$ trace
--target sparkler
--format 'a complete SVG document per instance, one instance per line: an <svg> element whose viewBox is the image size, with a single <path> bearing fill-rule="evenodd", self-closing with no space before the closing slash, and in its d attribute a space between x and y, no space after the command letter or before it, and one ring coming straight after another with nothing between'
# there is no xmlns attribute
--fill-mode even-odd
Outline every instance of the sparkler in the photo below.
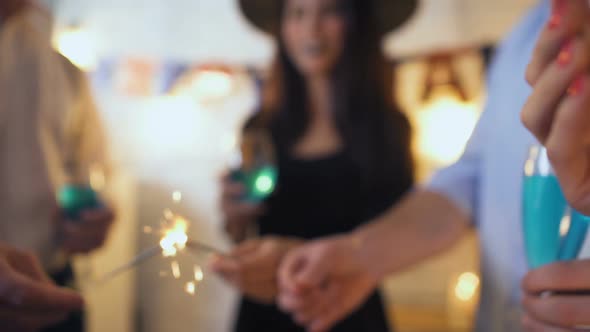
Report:
<svg viewBox="0 0 590 332"><path fill-rule="evenodd" d="M103 284L113 279L123 273L133 268L150 259L161 255L167 258L175 258L179 253L187 251L194 254L201 253L220 255L224 255L221 251L213 247L203 243L189 239L188 232L189 221L181 215L174 214L170 209L165 209L163 213L164 219L161 227L158 232L162 235L158 244L144 250L134 257L133 259L108 273L98 280L97 284ZM196 265L193 268L193 280L186 283L184 289L189 295L195 295L197 284L204 280L204 273L200 266ZM173 260L170 265L171 273L175 279L181 279L181 266L177 260ZM181 200L182 196L181 192L175 191L172 196L175 203L177 203ZM148 225L143 228L145 233L154 233L154 229Z"/></svg>

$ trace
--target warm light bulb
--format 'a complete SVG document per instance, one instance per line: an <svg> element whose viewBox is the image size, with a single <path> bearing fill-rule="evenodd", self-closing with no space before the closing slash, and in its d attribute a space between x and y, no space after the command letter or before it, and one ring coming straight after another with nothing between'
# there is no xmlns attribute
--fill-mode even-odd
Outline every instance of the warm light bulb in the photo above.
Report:
<svg viewBox="0 0 590 332"><path fill-rule="evenodd" d="M437 165L442 166L451 164L460 158L469 139L477 123L479 116L479 106L475 103L462 102L453 92L443 89L437 92L421 111L420 109L416 115L417 123L419 153L428 159L434 161Z"/></svg>
<svg viewBox="0 0 590 332"><path fill-rule="evenodd" d="M223 70L207 69L196 71L180 82L177 87L173 89L173 93L176 95L188 96L196 98L199 102L206 103L222 100L230 96L234 87L234 77L229 73Z"/></svg>

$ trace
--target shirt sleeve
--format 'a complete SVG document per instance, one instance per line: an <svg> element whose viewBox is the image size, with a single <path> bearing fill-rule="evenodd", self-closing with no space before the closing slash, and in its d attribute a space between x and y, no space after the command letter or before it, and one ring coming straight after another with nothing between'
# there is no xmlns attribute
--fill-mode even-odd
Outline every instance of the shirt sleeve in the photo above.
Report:
<svg viewBox="0 0 590 332"><path fill-rule="evenodd" d="M484 148L485 134L486 124L483 116L473 134L468 144L464 153L458 162L451 166L438 171L427 185L425 189L442 194L453 201L459 207L465 211L471 216L473 220L476 213L478 190L479 192L479 182Z"/></svg>
<svg viewBox="0 0 590 332"><path fill-rule="evenodd" d="M113 169L102 119L96 106L89 83L84 73L66 59L62 58L74 92L73 101L73 107L67 117L65 129L68 142L67 146L71 147L70 156L74 171L80 179L85 179L94 187L103 191L113 176Z"/></svg>

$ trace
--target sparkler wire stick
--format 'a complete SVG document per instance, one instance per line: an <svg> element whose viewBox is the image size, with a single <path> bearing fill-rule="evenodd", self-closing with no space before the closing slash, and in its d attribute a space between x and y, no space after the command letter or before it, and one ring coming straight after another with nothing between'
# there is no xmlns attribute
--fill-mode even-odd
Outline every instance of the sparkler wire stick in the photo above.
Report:
<svg viewBox="0 0 590 332"><path fill-rule="evenodd" d="M126 271L134 267L151 258L161 254L162 250L160 246L153 246L143 251L134 257L133 259L117 268L106 274L98 280L97 284L103 284L108 281L116 277Z"/></svg>
<svg viewBox="0 0 590 332"><path fill-rule="evenodd" d="M106 274L98 280L97 284L103 284L112 279L132 268L140 264L149 259L159 255L162 253L162 248L158 245L146 249L140 253L127 263L117 268ZM193 251L200 251L208 253L217 255L226 256L222 251L206 244L200 242L194 241L189 241L185 244L187 248Z"/></svg>
<svg viewBox="0 0 590 332"><path fill-rule="evenodd" d="M186 244L186 247L192 250L207 252L207 253L212 254L223 256L228 256L225 254L220 250L206 244L197 241L193 241L189 240Z"/></svg>

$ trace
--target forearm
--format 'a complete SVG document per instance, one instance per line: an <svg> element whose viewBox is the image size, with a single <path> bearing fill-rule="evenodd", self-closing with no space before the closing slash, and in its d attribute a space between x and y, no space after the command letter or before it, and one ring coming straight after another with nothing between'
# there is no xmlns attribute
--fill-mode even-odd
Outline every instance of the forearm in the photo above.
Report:
<svg viewBox="0 0 590 332"><path fill-rule="evenodd" d="M394 207L378 218L372 223L357 230L354 234L354 240L359 247L360 257L371 273L380 279L391 273L399 271L430 257L452 246L464 233L468 227L469 215L458 206L442 194L426 191L418 191L411 194Z"/></svg>

